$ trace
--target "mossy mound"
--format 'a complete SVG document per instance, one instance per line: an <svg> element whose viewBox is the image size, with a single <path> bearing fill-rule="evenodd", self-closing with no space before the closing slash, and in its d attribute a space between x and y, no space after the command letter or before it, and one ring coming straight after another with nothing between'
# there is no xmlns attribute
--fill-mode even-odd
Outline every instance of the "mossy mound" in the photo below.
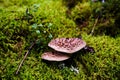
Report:
<svg viewBox="0 0 120 80"><path fill-rule="evenodd" d="M120 39L119 35L115 38L109 36L103 35L90 36L79 29L74 21L75 18L79 17L79 16L72 18L74 15L74 13L71 17L71 18L66 15L67 7L62 4L62 0L26 0L22 1L18 0L6 0L8 1L1 0L0 3L0 57L0 79L5 80L19 80L23 79L30 80L37 80L41 79L46 80L79 80L84 79L82 80L93 79L113 79L115 80L120 79L120 66ZM42 60L41 59L41 54L45 51L51 50L50 49L47 45L50 40L54 38L61 37L80 37L80 34L81 35L88 45L94 47L95 51L94 55L89 52L85 52L81 50L74 55L71 61L68 61L68 65L77 65L77 66L79 70L79 74L77 74L71 71L69 67L65 67L61 70L58 66L59 63L55 62L50 62L46 63ZM37 38L38 40L37 42L30 52L20 70L18 75L14 75L17 69L20 62L24 56L25 52L27 52L29 48L29 47ZM85 3L87 4L82 6L88 8L84 10L80 14L87 15L86 10L89 10L91 15L92 14L89 8L89 3ZM88 16L84 16L82 17L85 17L85 21L87 21ZM77 11L73 11L73 13L75 12Z"/></svg>

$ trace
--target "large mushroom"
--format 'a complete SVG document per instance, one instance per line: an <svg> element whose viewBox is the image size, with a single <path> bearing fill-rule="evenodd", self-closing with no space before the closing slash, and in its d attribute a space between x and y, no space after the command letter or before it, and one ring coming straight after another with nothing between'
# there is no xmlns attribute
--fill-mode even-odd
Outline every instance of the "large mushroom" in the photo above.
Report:
<svg viewBox="0 0 120 80"><path fill-rule="evenodd" d="M70 58L70 54L74 53L80 50L86 46L86 42L79 38L57 38L52 40L51 40L48 45L50 47L54 49L55 51L50 52L46 52L41 55L41 58L45 60L52 61L61 61L66 60ZM67 53L69 54L64 54Z"/></svg>
<svg viewBox="0 0 120 80"><path fill-rule="evenodd" d="M49 44L47 45L57 51L66 53L70 53L71 54L76 52L80 50L86 46L86 42L79 38L58 38L51 40Z"/></svg>
<svg viewBox="0 0 120 80"><path fill-rule="evenodd" d="M41 58L45 60L52 61L63 61L70 58L70 56L66 54L64 54L59 52L54 51L50 52L46 52L41 55Z"/></svg>

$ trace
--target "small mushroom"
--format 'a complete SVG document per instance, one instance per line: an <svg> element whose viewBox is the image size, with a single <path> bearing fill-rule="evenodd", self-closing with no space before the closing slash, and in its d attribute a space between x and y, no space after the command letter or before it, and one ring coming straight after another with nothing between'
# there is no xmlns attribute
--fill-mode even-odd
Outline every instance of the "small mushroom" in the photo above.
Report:
<svg viewBox="0 0 120 80"><path fill-rule="evenodd" d="M95 52L94 48L89 46L86 46L83 48L85 52L88 52L95 53Z"/></svg>
<svg viewBox="0 0 120 80"><path fill-rule="evenodd" d="M71 53L71 54L80 50L84 47L86 46L86 42L79 38L58 38L51 40L49 44L47 45L57 51L67 53Z"/></svg>
<svg viewBox="0 0 120 80"><path fill-rule="evenodd" d="M63 61L69 59L71 57L69 55L61 53L59 52L54 51L50 52L46 52L41 55L41 58L45 60L52 61Z"/></svg>

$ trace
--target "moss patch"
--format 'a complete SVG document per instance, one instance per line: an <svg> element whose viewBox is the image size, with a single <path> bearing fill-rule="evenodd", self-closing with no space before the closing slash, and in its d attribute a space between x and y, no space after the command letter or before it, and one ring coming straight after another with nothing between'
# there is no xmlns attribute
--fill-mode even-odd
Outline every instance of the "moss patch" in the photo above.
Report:
<svg viewBox="0 0 120 80"><path fill-rule="evenodd" d="M88 45L94 47L95 51L94 55L90 53L85 53L85 52L81 50L82 51L77 52L71 62L67 63L74 65L75 63L79 69L79 74L77 74L71 71L69 67L64 67L66 68L60 69L58 66L59 63L55 62L49 62L49 64L44 62L40 57L43 52L46 51L50 50L48 46L47 45L50 40L54 38L61 37L80 37L81 33L79 28L76 25L74 21L66 16L66 12L67 8L62 4L61 0L29 0L22 1L18 0L7 0L7 3L3 0L1 0L0 13L0 66L0 79L5 80L19 80L24 79L29 80L37 80L41 79L46 80L79 80L84 79L82 80L91 79L120 79L120 66L120 37L113 38L109 36L104 35L100 36L99 35L95 36L91 36L84 33L82 35L83 39L86 41ZM29 47L35 39L38 39L38 42L36 44L32 49L30 54L28 55L21 68L18 75L14 75L17 69L20 62L24 56Z"/></svg>

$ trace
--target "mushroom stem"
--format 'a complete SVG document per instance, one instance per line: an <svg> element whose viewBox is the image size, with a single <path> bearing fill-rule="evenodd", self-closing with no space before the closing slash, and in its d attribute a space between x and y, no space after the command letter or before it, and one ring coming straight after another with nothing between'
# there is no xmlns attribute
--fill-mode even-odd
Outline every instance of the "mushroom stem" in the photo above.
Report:
<svg viewBox="0 0 120 80"><path fill-rule="evenodd" d="M35 40L29 48L24 57L19 65L17 70L16 73L17 75L23 63L27 56L30 52L30 51L35 44L37 40Z"/></svg>

